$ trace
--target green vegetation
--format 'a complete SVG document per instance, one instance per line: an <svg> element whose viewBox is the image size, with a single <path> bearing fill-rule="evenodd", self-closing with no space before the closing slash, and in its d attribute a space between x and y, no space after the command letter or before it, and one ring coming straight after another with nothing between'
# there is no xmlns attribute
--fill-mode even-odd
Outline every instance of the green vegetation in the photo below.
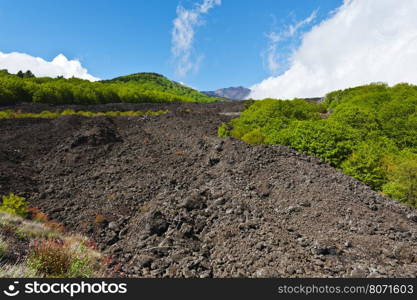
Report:
<svg viewBox="0 0 417 300"><path fill-rule="evenodd" d="M8 213L23 217L25 217L27 214L28 203L26 199L22 197L20 197L10 192L9 196L2 196L2 202L0 206L0 211L8 212Z"/></svg>
<svg viewBox="0 0 417 300"><path fill-rule="evenodd" d="M101 277L105 276L105 272L108 259L92 247L93 244L85 237L81 235L71 235L65 233L62 226L52 221L48 221L47 217L36 209L32 209L32 211L25 214L29 219L24 218L15 213L0 211L0 278L7 277L77 277L75 278ZM19 255L19 261L15 261L15 255ZM19 205L19 209L23 207Z"/></svg>
<svg viewBox="0 0 417 300"><path fill-rule="evenodd" d="M10 110L0 111L0 119L28 118L56 118L61 116L74 115L88 117L109 116L113 117L122 116L156 116L168 113L170 112L168 110L150 111L129 111L123 112L119 111L97 112L97 113L86 111L76 111L70 109L59 112L43 111L40 113L24 113L17 111Z"/></svg>
<svg viewBox="0 0 417 300"><path fill-rule="evenodd" d="M417 207L417 86L406 84L398 84L391 88L381 82L368 85L329 93L322 104L310 103L300 99L289 101L267 99L250 103L240 117L220 126L218 133L221 137L232 136L254 145L261 144L284 144L298 151L319 157L376 190L409 205Z"/></svg>
<svg viewBox="0 0 417 300"><path fill-rule="evenodd" d="M66 79L62 78L48 78L50 77L37 78L29 71L25 73L20 72L16 75L10 74L5 70L0 70L0 105L9 105L24 102L31 102L55 104L93 104L116 103L122 102L127 103L158 102L213 102L221 99L210 97L193 89L169 80L162 75L151 73L142 73L134 74L105 81L95 82L74 78Z"/></svg>
<svg viewBox="0 0 417 300"><path fill-rule="evenodd" d="M390 157L394 160L387 163L388 170L387 171L388 183L383 186L383 192L392 198L397 199L412 206L417 207L417 154L415 153L405 151L398 156Z"/></svg>
<svg viewBox="0 0 417 300"><path fill-rule="evenodd" d="M39 276L74 278L85 278L94 277L96 270L98 270L102 267L100 264L101 254L88 247L85 240L73 237L68 237L65 239L53 239L37 241L33 246L29 254L26 264L33 272Z"/></svg>
<svg viewBox="0 0 417 300"><path fill-rule="evenodd" d="M2 237L0 237L0 259L8 254L8 245Z"/></svg>

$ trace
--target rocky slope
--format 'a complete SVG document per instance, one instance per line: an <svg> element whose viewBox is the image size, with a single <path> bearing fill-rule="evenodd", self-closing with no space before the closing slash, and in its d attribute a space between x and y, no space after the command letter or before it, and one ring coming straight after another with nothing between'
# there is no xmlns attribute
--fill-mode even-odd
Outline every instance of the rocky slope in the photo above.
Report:
<svg viewBox="0 0 417 300"><path fill-rule="evenodd" d="M417 277L417 211L382 196L317 159L303 155L282 146L250 146L242 142L230 139L222 140L215 135L220 122L229 120L228 113L242 110L242 103L232 103L194 104L114 105L89 107L93 110L170 109L172 113L156 117L85 118L76 116L47 119L0 120L0 194L14 193L28 197L33 206L40 208L52 218L64 223L68 229L83 232L96 240L103 251L112 254L121 267L119 276L175 277ZM19 109L32 111L46 108L30 105Z"/></svg>

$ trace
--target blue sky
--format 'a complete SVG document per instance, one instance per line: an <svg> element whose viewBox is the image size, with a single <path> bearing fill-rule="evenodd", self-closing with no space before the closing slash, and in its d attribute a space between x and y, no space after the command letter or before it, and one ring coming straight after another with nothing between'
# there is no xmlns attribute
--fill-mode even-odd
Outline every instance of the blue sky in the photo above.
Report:
<svg viewBox="0 0 417 300"><path fill-rule="evenodd" d="M173 22L177 15L177 8L180 4L185 9L192 10L204 0L151 0L87 0L0 0L0 53L19 52L42 58L49 61L61 53L69 59L78 59L91 75L104 79L132 73L150 71L160 73L172 79L183 82L201 90L208 90L237 85L250 86L272 75L265 63L265 53L269 47L267 33L284 31L287 26L305 19L318 8L316 19L304 27L302 31L308 31L314 25L329 17L329 13L343 4L343 0L301 0L295 1L273 0L223 0L220 5L213 7L200 18L205 23L195 27L193 46L194 56L202 58L198 70L191 71L182 77L177 75L175 60L171 51ZM299 45L300 34L281 43L279 47L280 55L286 57L293 48Z"/></svg>

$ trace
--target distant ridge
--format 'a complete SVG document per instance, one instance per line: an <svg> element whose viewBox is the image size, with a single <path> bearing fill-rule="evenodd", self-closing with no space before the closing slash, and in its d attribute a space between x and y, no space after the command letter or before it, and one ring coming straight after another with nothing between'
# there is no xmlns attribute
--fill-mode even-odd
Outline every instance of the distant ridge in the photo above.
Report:
<svg viewBox="0 0 417 300"><path fill-rule="evenodd" d="M201 93L214 97L219 97L228 99L233 100L245 100L249 95L251 91L250 89L240 86L238 87L234 87L224 88L213 91L204 91Z"/></svg>

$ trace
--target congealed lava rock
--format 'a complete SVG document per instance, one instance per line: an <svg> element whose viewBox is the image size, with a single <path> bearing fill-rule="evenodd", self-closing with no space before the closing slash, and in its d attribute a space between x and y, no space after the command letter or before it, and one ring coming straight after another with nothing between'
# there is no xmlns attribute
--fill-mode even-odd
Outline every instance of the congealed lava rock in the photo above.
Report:
<svg viewBox="0 0 417 300"><path fill-rule="evenodd" d="M85 232L107 253L111 254L114 265L120 265L119 276L140 277L417 277L417 225L416 210L388 199L318 159L303 155L283 146L251 146L232 138L222 139L217 137L218 125L233 118L226 113L240 112L244 103L227 102L207 104L190 103L152 104L111 104L107 105L51 107L45 104L19 106L14 109L32 112L61 109L101 111L155 110L168 109L172 113L153 117L107 117L87 118L75 116L52 119L28 119L0 120L0 196L10 192L27 197L33 207L37 207L52 219L63 223L68 231Z"/></svg>
<svg viewBox="0 0 417 300"><path fill-rule="evenodd" d="M152 236L154 234L158 235L161 235L167 230L169 225L165 218L165 216L159 211L152 211L154 212L150 212L146 219L146 228Z"/></svg>
<svg viewBox="0 0 417 300"><path fill-rule="evenodd" d="M73 148L86 144L93 146L105 145L106 144L113 143L121 141L121 139L117 131L114 127L114 123L110 119L106 118L106 119L92 125L92 128L90 128L82 130L75 135L72 143L71 144L71 148Z"/></svg>
<svg viewBox="0 0 417 300"><path fill-rule="evenodd" d="M192 190L189 195L184 199L182 203L182 207L186 208L187 210L200 209L204 208L206 205L205 199L204 197L199 190Z"/></svg>

